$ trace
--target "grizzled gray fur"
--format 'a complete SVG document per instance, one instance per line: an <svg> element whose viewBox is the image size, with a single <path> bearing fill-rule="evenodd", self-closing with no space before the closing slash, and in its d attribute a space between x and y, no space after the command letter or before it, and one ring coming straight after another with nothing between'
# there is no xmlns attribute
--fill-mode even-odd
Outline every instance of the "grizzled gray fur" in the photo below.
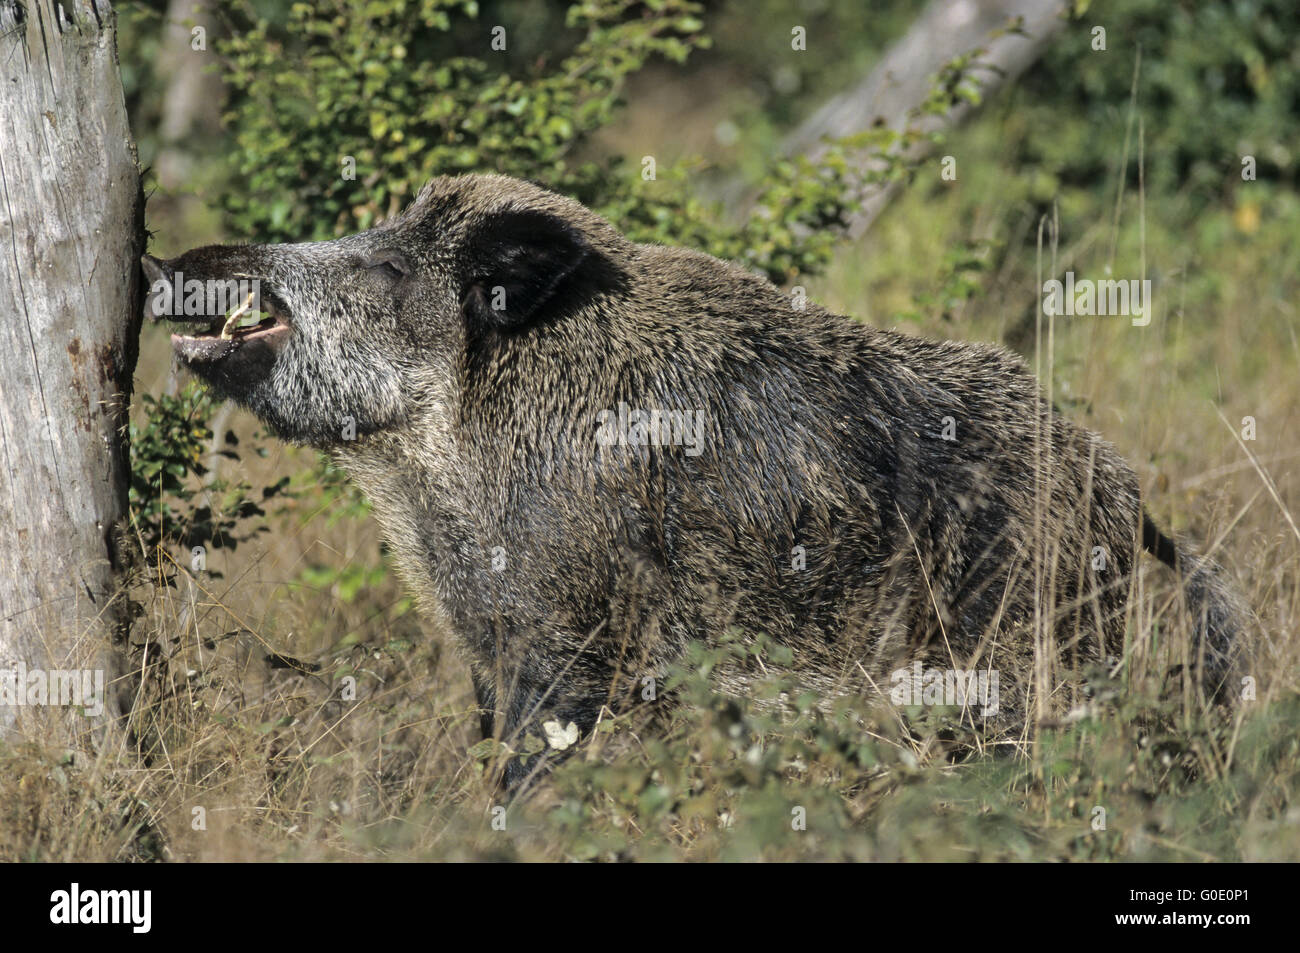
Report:
<svg viewBox="0 0 1300 953"><path fill-rule="evenodd" d="M149 282L257 279L265 321L221 338L222 309L182 318L197 323L173 339L179 358L220 392L250 408L286 439L332 450L372 501L401 573L427 612L454 633L472 670L487 729L510 741L550 719L588 732L605 706L616 709L695 639L714 640L724 631L761 632L793 649L797 678L827 693L888 689L888 672L918 658L946 667L1001 669L1002 708L1024 713L1036 631L1059 671L1123 657L1126 606L1138 551L1144 547L1181 572L1200 635L1199 667L1215 687L1229 675L1239 609L1208 561L1177 548L1143 516L1136 475L1108 442L1054 413L1021 359L995 346L930 341L867 327L811 304L803 309L762 277L695 251L632 243L586 207L526 183L493 175L434 179L402 215L368 232L324 243L200 248L169 262L144 261ZM750 673L738 665L718 674L723 689L742 693Z"/></svg>

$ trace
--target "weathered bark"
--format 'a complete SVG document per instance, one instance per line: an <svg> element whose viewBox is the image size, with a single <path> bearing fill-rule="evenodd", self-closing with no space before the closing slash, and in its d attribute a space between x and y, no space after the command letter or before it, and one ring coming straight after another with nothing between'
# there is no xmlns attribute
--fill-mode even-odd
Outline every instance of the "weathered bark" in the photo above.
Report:
<svg viewBox="0 0 1300 953"><path fill-rule="evenodd" d="M137 353L140 315L138 265L144 240L140 178L117 65L115 16L107 0L0 0L0 395L0 669L102 670L111 713L116 638L120 638L124 607L117 580L116 532L126 514L129 467L126 443L127 410ZM94 723L69 709L0 706L0 730L20 730L50 717L80 729Z"/></svg>

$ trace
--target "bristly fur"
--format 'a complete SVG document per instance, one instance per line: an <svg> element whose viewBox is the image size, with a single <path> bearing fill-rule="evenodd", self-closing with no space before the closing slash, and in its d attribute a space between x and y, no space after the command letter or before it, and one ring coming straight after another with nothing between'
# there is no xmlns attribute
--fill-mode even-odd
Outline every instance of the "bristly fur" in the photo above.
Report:
<svg viewBox="0 0 1300 953"><path fill-rule="evenodd" d="M401 572L425 608L455 632L473 671L488 728L511 741L548 719L589 731L604 707L615 707L679 655L689 639L713 639L728 628L764 633L794 650L796 676L826 693L865 691L914 658L947 667L1002 669L1002 715L1023 718L1030 687L1007 676L1025 671L1037 630L1055 645L1049 668L1115 663L1124 653L1125 610L1138 550L1144 545L1184 574L1189 606L1201 624L1205 673L1217 685L1228 675L1241 610L1208 561L1173 546L1143 515L1135 473L1106 441L1053 412L1022 360L998 346L930 341L867 327L811 304L801 310L764 278L694 251L632 243L583 206L529 184L493 175L435 179L403 215L367 233L316 244L198 249L166 266L191 278L259 275L285 305L293 332L278 350L248 348L195 370L292 440L332 449L370 497ZM700 413L699 453L677 446L633 446L599 440L601 414L621 407ZM717 674L723 688L741 693L752 674L736 666ZM371 266L399 254L406 273Z"/></svg>

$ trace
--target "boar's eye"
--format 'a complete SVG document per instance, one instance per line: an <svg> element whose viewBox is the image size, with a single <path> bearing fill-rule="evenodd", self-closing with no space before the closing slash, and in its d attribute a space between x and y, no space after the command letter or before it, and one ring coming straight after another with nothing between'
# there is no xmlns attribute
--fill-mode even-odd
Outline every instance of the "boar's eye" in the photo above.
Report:
<svg viewBox="0 0 1300 953"><path fill-rule="evenodd" d="M366 261L364 266L367 270L391 281L396 281L406 276L409 270L406 260L400 253L393 251L386 251L372 256Z"/></svg>

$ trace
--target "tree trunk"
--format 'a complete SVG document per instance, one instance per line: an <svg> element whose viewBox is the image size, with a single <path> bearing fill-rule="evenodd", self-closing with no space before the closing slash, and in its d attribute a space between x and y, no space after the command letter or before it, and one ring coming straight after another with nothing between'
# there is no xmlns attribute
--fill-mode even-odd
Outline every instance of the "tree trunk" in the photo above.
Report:
<svg viewBox="0 0 1300 953"><path fill-rule="evenodd" d="M143 249L143 198L117 63L115 16L107 0L0 0L0 319L0 675L17 670L87 674L102 673L102 702L112 714L117 652L127 614L118 581L117 534L126 516L129 469L126 426L141 314L138 261ZM56 721L75 731L96 724L94 695L66 705L41 700L20 684L18 705L0 703L0 736L16 730L29 735L38 723Z"/></svg>

